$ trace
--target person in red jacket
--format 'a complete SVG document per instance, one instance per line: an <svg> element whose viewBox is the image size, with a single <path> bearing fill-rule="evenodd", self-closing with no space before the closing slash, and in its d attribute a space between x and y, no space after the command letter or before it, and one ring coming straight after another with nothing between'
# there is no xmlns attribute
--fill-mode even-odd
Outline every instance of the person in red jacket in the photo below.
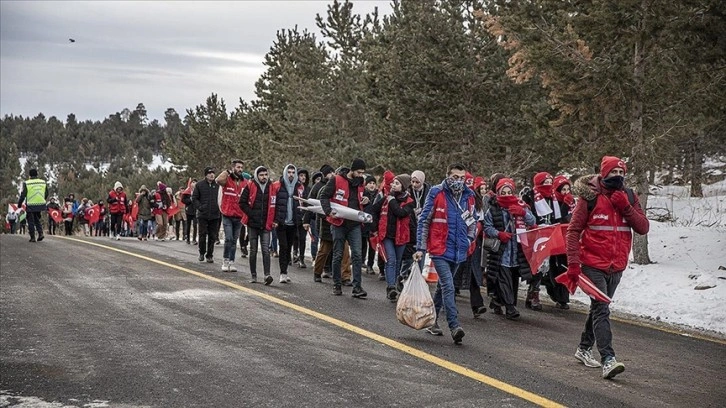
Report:
<svg viewBox="0 0 726 408"><path fill-rule="evenodd" d="M649 230L649 222L640 206L637 195L626 189L624 185L624 177L627 167L623 160L610 156L604 156L601 161L600 174L586 179L587 187L580 191L574 191L582 197L576 204L567 232L567 252L568 266L567 275L571 282L577 282L582 272L604 293L612 299L627 263L632 243L632 231L642 235L647 234ZM616 360L613 348L608 303L591 299L590 310L575 357L588 367L596 368L602 366L602 378L610 379L624 371L624 365ZM601 357L600 363L594 359L590 348L596 343Z"/></svg>
<svg viewBox="0 0 726 408"><path fill-rule="evenodd" d="M247 185L247 181L243 178L244 165L243 161L238 159L233 159L231 162L232 168L228 170L224 170L217 176L216 181L220 187L221 193L219 200L219 205L222 216L222 224L225 236L222 271L229 272L236 272L237 268L234 264L236 257L236 245L240 235L242 227L242 219L245 215L239 206L239 202L242 191Z"/></svg>
<svg viewBox="0 0 726 408"><path fill-rule="evenodd" d="M109 204L109 212L111 216L111 225L112 237L117 240L120 240L120 236L123 217L126 212L128 212L128 201L121 182L117 181L114 185L114 189L110 191L107 200Z"/></svg>

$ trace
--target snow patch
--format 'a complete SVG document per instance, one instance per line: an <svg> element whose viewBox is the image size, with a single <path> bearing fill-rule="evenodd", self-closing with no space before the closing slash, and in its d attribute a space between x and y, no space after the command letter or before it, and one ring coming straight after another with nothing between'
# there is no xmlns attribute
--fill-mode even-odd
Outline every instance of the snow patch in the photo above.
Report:
<svg viewBox="0 0 726 408"><path fill-rule="evenodd" d="M174 165L170 160L165 159L160 155L153 155L151 163L147 167L152 171L160 167L168 172Z"/></svg>
<svg viewBox="0 0 726 408"><path fill-rule="evenodd" d="M110 407L109 401L99 400L95 400L89 403L85 403L81 405L68 405L58 402L50 402L38 397L17 395L7 390L0 390L0 407L7 407L11 406L21 408L99 408Z"/></svg>

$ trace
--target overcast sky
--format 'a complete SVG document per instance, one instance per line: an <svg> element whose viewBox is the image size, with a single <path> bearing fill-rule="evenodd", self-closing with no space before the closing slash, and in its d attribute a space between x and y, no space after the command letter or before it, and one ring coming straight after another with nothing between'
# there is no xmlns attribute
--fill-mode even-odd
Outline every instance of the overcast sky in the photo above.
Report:
<svg viewBox="0 0 726 408"><path fill-rule="evenodd" d="M55 116L64 121L68 113L75 113L79 120L100 120L125 108L134 109L139 102L145 103L149 117L162 121L164 111L171 106L181 114L187 109L202 103L213 92L224 98L230 111L237 106L240 97L246 100L254 99L254 83L264 70L263 57L272 44L277 30L297 26L319 33L314 20L316 13L325 14L329 1L143 2L139 1L115 2L4 1L0 3L0 114L34 116L41 112L48 117ZM354 1L354 11L363 15L378 6L381 15L390 11L389 1L360 1Z"/></svg>

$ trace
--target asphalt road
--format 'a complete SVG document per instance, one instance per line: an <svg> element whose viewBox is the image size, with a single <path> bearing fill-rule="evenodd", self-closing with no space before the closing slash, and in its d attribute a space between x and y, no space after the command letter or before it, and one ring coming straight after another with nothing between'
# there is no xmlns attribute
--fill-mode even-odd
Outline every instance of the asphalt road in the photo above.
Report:
<svg viewBox="0 0 726 408"><path fill-rule="evenodd" d="M236 262L243 265L238 273L221 273L219 264L198 263L195 249L181 242L140 242L134 239L83 238L76 241L52 236L40 243L30 245L24 237L1 235L0 246L0 406L21 404L26 399L75 407L263 407L433 406L438 407L526 406L641 407L725 406L726 398L726 343L675 334L624 322L614 322L614 348L627 371L611 381L601 379L599 369L587 369L573 358L585 317L581 310L562 311L546 306L542 313L522 309L522 319L516 323L488 313L474 320L465 297L458 299L461 322L467 333L462 346L454 345L448 333L439 338L402 326L395 318L395 305L385 300L385 284L368 274L363 280L370 299L354 300L346 287L342 297L331 296L331 283L313 283L311 269L290 268L293 284L266 286L248 283L247 259ZM221 257L222 247L218 245L215 256ZM274 258L273 277L278 275Z"/></svg>

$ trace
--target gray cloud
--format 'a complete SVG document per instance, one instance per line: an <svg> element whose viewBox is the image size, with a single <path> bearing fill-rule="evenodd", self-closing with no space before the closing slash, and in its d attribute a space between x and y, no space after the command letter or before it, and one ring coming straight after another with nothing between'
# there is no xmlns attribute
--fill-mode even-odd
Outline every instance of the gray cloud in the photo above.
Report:
<svg viewBox="0 0 726 408"><path fill-rule="evenodd" d="M298 26L317 33L314 21L315 13L325 14L328 1L222 2L37 2L1 1L0 6L0 113L33 116L39 112L62 119L72 112L80 119L101 119L124 108L133 109L139 101L144 103L151 118L162 119L164 110L172 106L179 112L201 103L214 91L224 98L230 111L237 105L240 97L247 100L254 99L254 83L264 71L263 57L273 43L277 30ZM387 1L358 1L353 9L360 14L370 12L377 6L382 13L391 10Z"/></svg>

